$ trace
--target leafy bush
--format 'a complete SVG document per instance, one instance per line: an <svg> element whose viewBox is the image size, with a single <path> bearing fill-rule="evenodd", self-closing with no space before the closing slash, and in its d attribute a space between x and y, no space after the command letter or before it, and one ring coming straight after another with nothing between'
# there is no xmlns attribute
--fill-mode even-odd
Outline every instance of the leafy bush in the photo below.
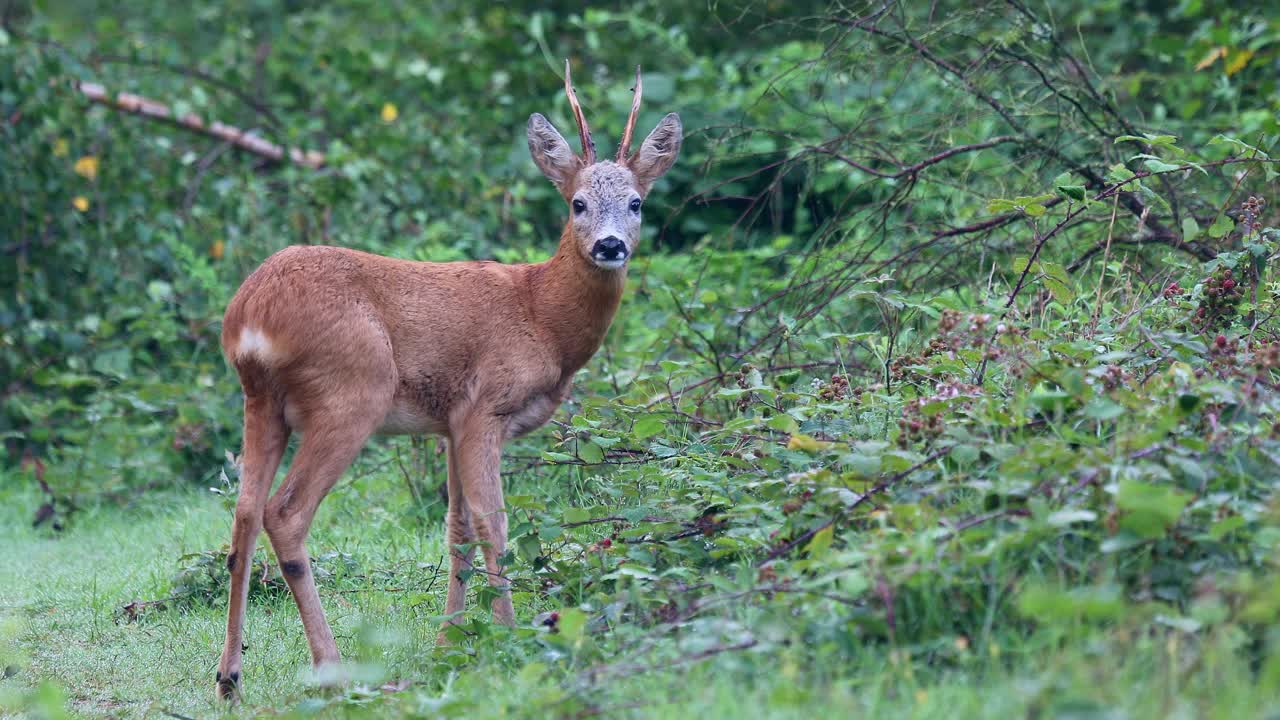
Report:
<svg viewBox="0 0 1280 720"><path fill-rule="evenodd" d="M1278 17L1261 5L1002 2L697 6L644 2L623 12L446 3L412 9L354 1L308 8L195 2L182 10L20 10L0 37L0 227L0 250L18 262L0 267L4 431L14 478L39 481L59 519L72 506L136 501L144 491L207 484L239 436L238 390L217 349L220 313L238 281L270 252L292 242L335 243L415 259L541 260L556 240L562 202L529 163L519 125L535 110L570 128L555 69L569 55L598 140L618 134L635 61L645 64L645 123L679 109L689 133L682 159L649 204L653 238L636 261L624 310L571 400L547 429L511 445L505 461L511 576L524 625L510 632L486 623L487 585L456 634L465 646L426 657L429 690L398 706L356 692L330 701L412 715L465 710L468 686L496 666L522 690L508 698L513 714L604 715L644 696L644 681L614 682L711 661L735 678L799 677L777 702L801 707L823 682L859 677L857 661L892 668L894 692L919 674L1034 667L1051 649L1104 659L1159 656L1175 687L1212 694L1214 672L1241 667L1267 698L1280 693L1280 513L1275 489L1280 461L1280 285L1275 278ZM373 472L338 488L329 503L350 503L396 530L440 519L434 446L393 439L371 448ZM115 113L76 93L73 78L139 93L325 156L323 167L269 162L194 133ZM222 550L185 555L161 597L190 609L221 600ZM355 592L383 578L333 553L318 564ZM424 604L438 587L425 566L404 569L396 584ZM1065 713L1075 697L1049 682L1022 709ZM282 592L270 573L255 592ZM1143 713L1133 698L1108 703Z"/></svg>

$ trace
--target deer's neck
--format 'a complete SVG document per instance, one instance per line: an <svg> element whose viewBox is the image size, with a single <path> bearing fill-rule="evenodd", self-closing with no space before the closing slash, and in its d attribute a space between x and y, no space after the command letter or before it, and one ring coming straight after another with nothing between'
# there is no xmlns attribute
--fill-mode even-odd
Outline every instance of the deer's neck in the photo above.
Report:
<svg viewBox="0 0 1280 720"><path fill-rule="evenodd" d="M555 343L561 362L561 366L566 375L574 373L585 364L601 345L619 305L625 286L625 268L614 271L603 270L593 265L576 249L567 225L556 253L552 258L535 266L531 283L535 316Z"/></svg>

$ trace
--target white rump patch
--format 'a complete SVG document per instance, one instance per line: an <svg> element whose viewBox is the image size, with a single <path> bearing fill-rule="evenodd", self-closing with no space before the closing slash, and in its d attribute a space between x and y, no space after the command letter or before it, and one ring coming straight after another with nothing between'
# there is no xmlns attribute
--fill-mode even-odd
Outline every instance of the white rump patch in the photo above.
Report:
<svg viewBox="0 0 1280 720"><path fill-rule="evenodd" d="M246 326L242 329L236 351L236 358L242 358L253 356L265 364L270 364L279 359L278 351L273 345L269 337L256 328Z"/></svg>

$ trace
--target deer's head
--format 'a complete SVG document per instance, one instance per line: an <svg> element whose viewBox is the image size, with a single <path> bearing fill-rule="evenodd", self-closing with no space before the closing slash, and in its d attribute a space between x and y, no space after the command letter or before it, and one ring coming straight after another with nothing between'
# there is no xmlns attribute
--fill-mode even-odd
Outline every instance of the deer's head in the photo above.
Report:
<svg viewBox="0 0 1280 720"><path fill-rule="evenodd" d="M579 131L583 154L576 155L562 136L542 114L530 115L527 132L529 148L536 165L556 186L569 205L571 235L575 248L594 266L606 271L618 270L626 266L638 241L643 200L655 181L668 171L675 161L682 143L682 124L676 113L667 114L649 134L635 153L629 151L641 99L641 79L638 67L631 112L614 160L596 161L594 143L571 83L569 65L566 61L565 87Z"/></svg>

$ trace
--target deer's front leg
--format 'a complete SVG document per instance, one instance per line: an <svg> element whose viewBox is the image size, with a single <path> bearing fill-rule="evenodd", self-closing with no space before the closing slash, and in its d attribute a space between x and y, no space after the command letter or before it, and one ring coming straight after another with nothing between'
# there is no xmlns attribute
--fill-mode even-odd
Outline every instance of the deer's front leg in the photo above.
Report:
<svg viewBox="0 0 1280 720"><path fill-rule="evenodd" d="M506 551L507 535L507 517L504 505L500 473L501 453L505 430L497 420L488 414L477 413L463 421L452 431L449 446L451 470L456 470L460 500L465 504L465 515L475 539L481 543L487 576L491 584L502 591L492 604L493 621L507 625L514 625L514 612L503 567L499 564L499 557ZM454 514L454 487L450 486L450 515ZM455 588L450 585L451 596Z"/></svg>

